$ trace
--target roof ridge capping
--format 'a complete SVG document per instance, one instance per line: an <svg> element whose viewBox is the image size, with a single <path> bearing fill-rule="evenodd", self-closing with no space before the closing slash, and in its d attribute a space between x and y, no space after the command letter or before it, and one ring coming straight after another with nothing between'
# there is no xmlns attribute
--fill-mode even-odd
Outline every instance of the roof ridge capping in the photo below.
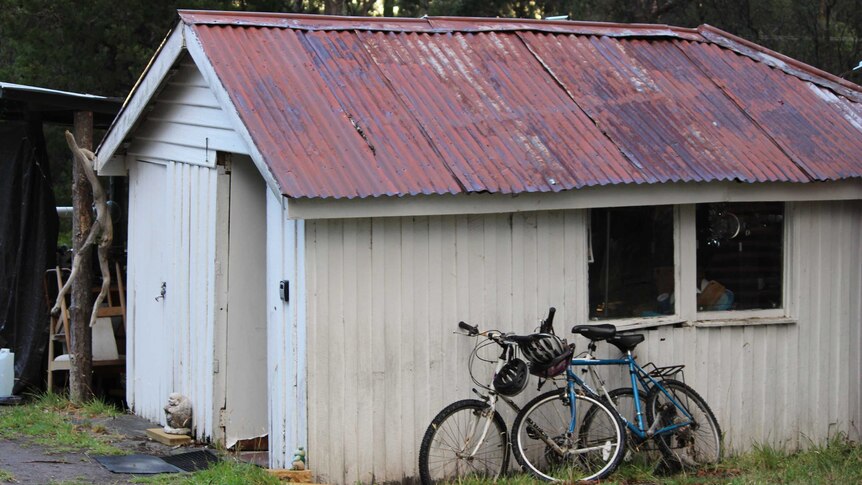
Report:
<svg viewBox="0 0 862 485"><path fill-rule="evenodd" d="M438 33L461 32L532 31L551 33L591 35L614 37L666 37L697 41L706 41L696 29L677 27L661 24L627 24L607 22L478 17L452 17L448 16L415 18L399 17L360 17L260 12L205 11L197 10L178 10L181 21L188 25L211 25L282 28L302 30L355 30Z"/></svg>
<svg viewBox="0 0 862 485"><path fill-rule="evenodd" d="M856 102L862 103L862 86L861 86L815 67L772 50L754 42L745 39L707 24L703 24L696 29L706 41L728 49L796 77L829 89Z"/></svg>
<svg viewBox="0 0 862 485"><path fill-rule="evenodd" d="M456 32L471 33L529 31L558 34L592 35L623 38L671 38L690 41L711 43L750 58L798 78L828 89L855 102L862 103L862 87L839 77L707 24L694 28L675 27L663 24L627 24L606 22L472 17L426 17L418 18L396 17L360 17L261 12L186 10L180 9L178 13L182 22L188 25L196 25L279 28L314 31L343 31L348 30L398 32L444 33Z"/></svg>

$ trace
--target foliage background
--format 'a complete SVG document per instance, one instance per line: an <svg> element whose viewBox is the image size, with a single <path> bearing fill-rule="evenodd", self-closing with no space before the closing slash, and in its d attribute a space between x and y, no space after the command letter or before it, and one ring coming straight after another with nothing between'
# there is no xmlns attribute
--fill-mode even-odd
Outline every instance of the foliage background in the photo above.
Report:
<svg viewBox="0 0 862 485"><path fill-rule="evenodd" d="M175 24L177 8L289 12L403 16L442 15L506 17L535 17L566 15L575 20L658 23L689 27L707 23L838 75L846 73L862 59L862 6L858 0L307 0L187 0L183 1L153 0L131 0L124 2L109 0L0 0L0 80L110 96L125 96L169 29Z"/></svg>
<svg viewBox="0 0 862 485"><path fill-rule="evenodd" d="M0 0L0 81L111 96L123 97L128 93L167 32L175 25L177 8L367 15L407 16L438 15L509 17L537 17L566 15L575 20L654 23L691 27L707 23L852 81L862 82L862 71L851 71L862 59L862 2L858 0L186 0L182 1L160 0ZM62 144L62 137L50 132L45 134L49 140L60 139L60 143L49 144L59 205L70 205L68 184L71 164Z"/></svg>

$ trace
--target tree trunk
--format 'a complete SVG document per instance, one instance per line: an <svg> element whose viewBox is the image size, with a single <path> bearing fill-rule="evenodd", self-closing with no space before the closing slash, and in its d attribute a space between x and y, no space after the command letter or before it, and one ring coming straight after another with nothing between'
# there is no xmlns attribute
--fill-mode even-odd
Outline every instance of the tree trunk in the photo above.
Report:
<svg viewBox="0 0 862 485"><path fill-rule="evenodd" d="M346 11L346 0L324 0L324 14L329 15L345 15Z"/></svg>
<svg viewBox="0 0 862 485"><path fill-rule="evenodd" d="M89 323L93 303L92 286L92 250L81 253L81 270L71 289L71 304L70 311L71 327L70 331L71 343L70 355L71 367L69 377L70 401L77 403L85 402L93 398L92 385L92 333ZM73 249L77 255L91 229L93 197L92 188L82 168L73 159L73 185L72 189L73 211ZM74 119L74 135L80 147L93 150L93 116L91 112L76 112Z"/></svg>

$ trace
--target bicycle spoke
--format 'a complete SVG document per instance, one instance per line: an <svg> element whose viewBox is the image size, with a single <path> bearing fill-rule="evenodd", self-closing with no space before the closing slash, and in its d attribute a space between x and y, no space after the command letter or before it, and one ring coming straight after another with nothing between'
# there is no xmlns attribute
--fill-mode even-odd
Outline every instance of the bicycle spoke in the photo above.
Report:
<svg viewBox="0 0 862 485"><path fill-rule="evenodd" d="M591 406L598 406L602 414L595 420L603 424L594 426L594 432L586 436L569 432L572 417L569 399L558 391L552 391L531 401L518 416L513 431L515 456L522 465L539 478L569 481L590 480L604 477L615 469L622 457L625 435L617 418L607 407L592 399L580 396L575 397L576 426Z"/></svg>
<svg viewBox="0 0 862 485"><path fill-rule="evenodd" d="M701 465L715 463L721 459L721 434L717 421L705 401L692 389L682 382L669 380L662 383L672 399L659 390L651 395L648 410L651 418L659 419L661 427L678 426L675 430L660 433L656 441L666 456L685 468L695 468Z"/></svg>
<svg viewBox="0 0 862 485"><path fill-rule="evenodd" d="M467 400L454 403L439 413L427 430L420 451L420 473L425 484L440 480L445 481L456 480L470 476L493 478L499 476L508 467L508 456L507 437L504 423L497 413L486 413L488 405L480 401ZM480 443L488 419L492 419L486 434Z"/></svg>

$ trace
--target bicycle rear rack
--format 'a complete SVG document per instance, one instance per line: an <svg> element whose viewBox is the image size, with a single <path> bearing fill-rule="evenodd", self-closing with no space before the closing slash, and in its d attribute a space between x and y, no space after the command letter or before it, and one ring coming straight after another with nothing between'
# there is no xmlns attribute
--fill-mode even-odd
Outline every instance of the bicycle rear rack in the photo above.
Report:
<svg viewBox="0 0 862 485"><path fill-rule="evenodd" d="M648 374L651 377L662 380L672 378L676 379L676 375L680 374L679 380L685 382L683 368L684 370L685 365L675 365L659 367L652 362L650 362L642 366L642 367Z"/></svg>

